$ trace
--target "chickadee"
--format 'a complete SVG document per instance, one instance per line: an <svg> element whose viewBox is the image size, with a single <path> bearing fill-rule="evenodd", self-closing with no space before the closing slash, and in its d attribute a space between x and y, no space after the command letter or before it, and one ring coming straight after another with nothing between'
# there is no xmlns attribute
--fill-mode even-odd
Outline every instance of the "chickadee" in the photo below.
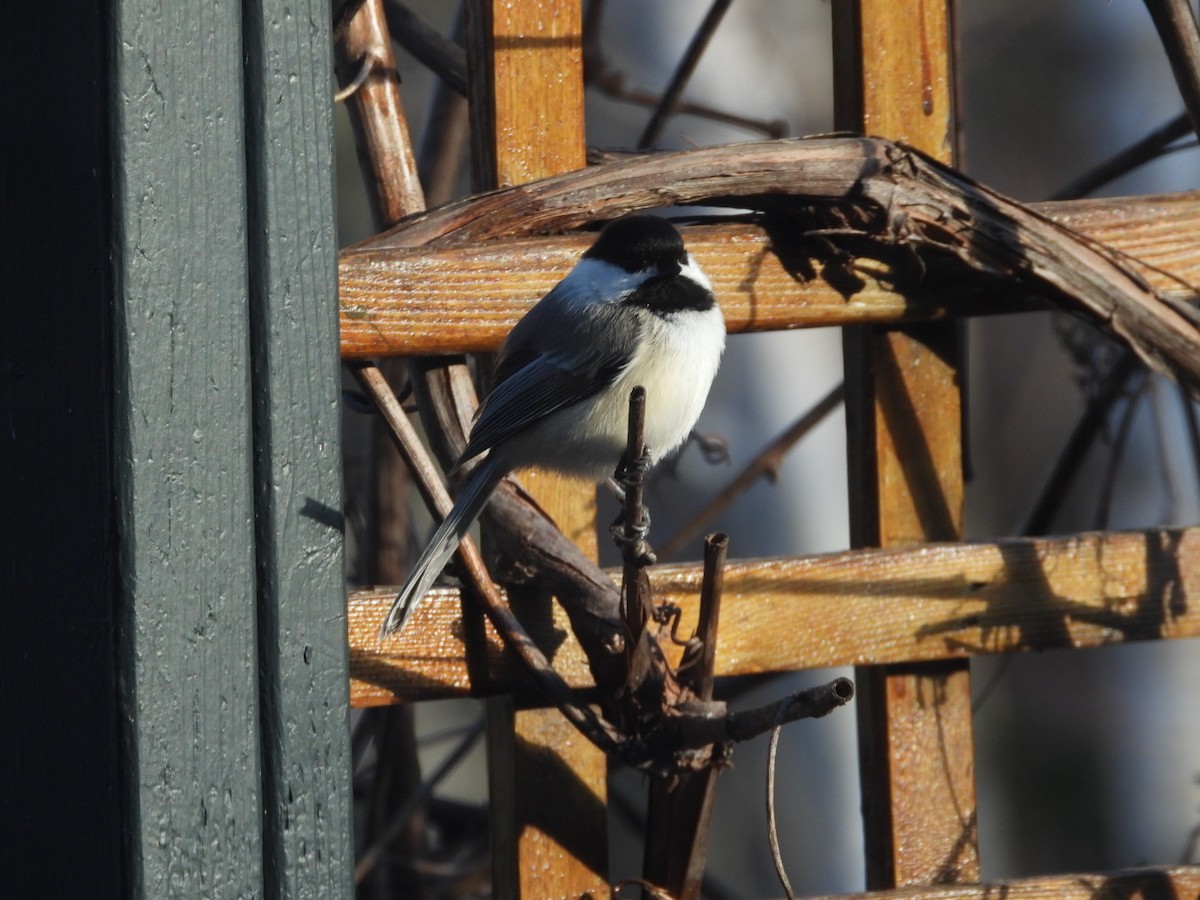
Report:
<svg viewBox="0 0 1200 900"><path fill-rule="evenodd" d="M625 450L629 395L635 385L646 388L645 442L653 462L671 453L684 442L697 421L718 368L725 341L725 326L708 279L685 249L677 228L660 217L636 215L610 222L570 273L521 319L507 337L497 357L494 387L478 409L468 443L454 468L490 450L468 478L450 512L416 562L382 626L381 638L400 629L442 570L501 480L514 469L535 466L599 481L613 473Z"/></svg>

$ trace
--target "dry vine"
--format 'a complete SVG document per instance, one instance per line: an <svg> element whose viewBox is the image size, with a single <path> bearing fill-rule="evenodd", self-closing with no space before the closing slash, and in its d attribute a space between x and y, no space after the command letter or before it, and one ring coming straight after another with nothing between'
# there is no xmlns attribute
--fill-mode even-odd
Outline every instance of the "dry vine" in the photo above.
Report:
<svg viewBox="0 0 1200 900"><path fill-rule="evenodd" d="M822 264L827 281L840 275L847 294L855 290L854 266L867 259L908 260L916 277L956 278L961 284L998 279L1042 295L1070 311L1083 314L1127 344L1149 366L1195 388L1200 384L1200 317L1192 304L1196 290L1184 284L1188 299L1153 289L1140 274L1136 262L1055 222L904 145L880 139L844 138L791 140L734 145L633 158L465 200L407 220L356 249L449 248L490 240L570 231L634 211L668 205L705 204L759 210L785 261ZM795 277L811 277L812 273L798 268Z"/></svg>

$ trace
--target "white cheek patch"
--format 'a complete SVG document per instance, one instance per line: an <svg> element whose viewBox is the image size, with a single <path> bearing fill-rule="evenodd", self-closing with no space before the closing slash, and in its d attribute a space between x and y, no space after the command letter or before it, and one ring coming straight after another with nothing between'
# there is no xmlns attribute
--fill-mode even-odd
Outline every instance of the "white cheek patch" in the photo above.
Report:
<svg viewBox="0 0 1200 900"><path fill-rule="evenodd" d="M696 262L693 256L689 253L687 255L685 264L681 266L681 274L712 292L712 287L711 283L706 275Z"/></svg>
<svg viewBox="0 0 1200 900"><path fill-rule="evenodd" d="M647 280L653 274L648 272L629 273L616 265L602 260L585 258L580 261L557 288L574 304L587 304L605 302L618 302L626 297Z"/></svg>

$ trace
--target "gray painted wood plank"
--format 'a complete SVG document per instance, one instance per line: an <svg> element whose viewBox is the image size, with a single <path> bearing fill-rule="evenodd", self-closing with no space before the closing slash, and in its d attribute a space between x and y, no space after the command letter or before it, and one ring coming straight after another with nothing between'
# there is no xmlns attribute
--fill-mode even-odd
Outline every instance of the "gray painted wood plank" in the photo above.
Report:
<svg viewBox="0 0 1200 900"><path fill-rule="evenodd" d="M250 188L251 330L252 336L260 633L267 896L290 898L353 897L352 813L346 611L342 547L336 243L334 216L330 8L323 0L254 0L245 6L248 169Z"/></svg>
<svg viewBox="0 0 1200 900"><path fill-rule="evenodd" d="M120 582L119 625L130 884L135 897L251 897L263 895L251 436L241 17L239 5L163 0L115 0L112 6L115 332L116 358L114 413Z"/></svg>

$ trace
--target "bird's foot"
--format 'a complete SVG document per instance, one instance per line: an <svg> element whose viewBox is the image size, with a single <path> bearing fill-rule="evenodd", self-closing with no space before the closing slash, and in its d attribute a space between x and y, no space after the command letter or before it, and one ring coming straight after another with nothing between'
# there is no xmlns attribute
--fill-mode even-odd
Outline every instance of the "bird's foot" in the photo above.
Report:
<svg viewBox="0 0 1200 900"><path fill-rule="evenodd" d="M651 524L649 512L643 508L643 515L639 521L631 523L627 522L623 511L610 525L610 533L627 561L633 561L641 565L653 565L657 560L656 555L646 540Z"/></svg>

